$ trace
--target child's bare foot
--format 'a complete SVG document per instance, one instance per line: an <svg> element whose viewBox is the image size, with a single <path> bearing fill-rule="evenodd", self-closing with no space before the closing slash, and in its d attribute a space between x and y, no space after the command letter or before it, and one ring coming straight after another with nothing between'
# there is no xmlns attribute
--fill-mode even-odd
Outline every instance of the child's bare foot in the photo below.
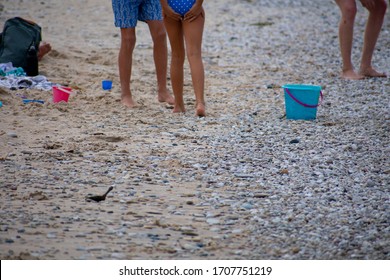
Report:
<svg viewBox="0 0 390 280"><path fill-rule="evenodd" d="M122 95L121 100L124 105L129 108L133 108L137 106L137 105L132 98L132 96L130 95Z"/></svg>
<svg viewBox="0 0 390 280"><path fill-rule="evenodd" d="M185 111L184 104L183 106L175 105L172 112L175 113L184 113Z"/></svg>
<svg viewBox="0 0 390 280"><path fill-rule="evenodd" d="M370 67L365 69L364 70L360 69L359 73L362 75L366 77L386 77L388 76L384 73L381 73L377 72L374 68Z"/></svg>
<svg viewBox="0 0 390 280"><path fill-rule="evenodd" d="M205 104L203 103L197 103L196 108L196 115L200 117L204 117L206 116L205 109Z"/></svg>
<svg viewBox="0 0 390 280"><path fill-rule="evenodd" d="M46 42L41 42L39 46L38 56L38 60L41 60L45 54L46 55L48 52L52 51L50 50L52 49L50 44Z"/></svg>
<svg viewBox="0 0 390 280"><path fill-rule="evenodd" d="M360 80L364 78L364 76L357 73L353 70L346 70L341 73L341 77L348 80Z"/></svg>
<svg viewBox="0 0 390 280"><path fill-rule="evenodd" d="M158 95L158 101L163 103L164 102L168 103L169 105L173 105L175 101L173 96L166 90L165 91L159 92Z"/></svg>

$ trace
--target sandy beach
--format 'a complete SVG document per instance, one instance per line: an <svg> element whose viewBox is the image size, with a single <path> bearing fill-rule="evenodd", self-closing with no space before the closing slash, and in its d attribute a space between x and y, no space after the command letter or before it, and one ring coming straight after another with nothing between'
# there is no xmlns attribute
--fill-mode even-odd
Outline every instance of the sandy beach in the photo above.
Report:
<svg viewBox="0 0 390 280"><path fill-rule="evenodd" d="M73 88L68 103L52 103L52 90L0 88L0 204L0 259L11 259L308 259L390 259L390 77L348 81L339 78L341 63L338 40L339 10L334 1L284 0L223 0L205 1L206 19L203 47L206 82L207 118L194 117L194 97L188 64L185 65L185 97L187 113L172 114L172 107L158 102L152 43L147 25L139 21L137 29L137 44L133 55L132 92L140 108L128 109L121 104L117 60L120 42L119 30L114 26L111 1L99 0L38 1L5 0L0 3L0 31L6 19L17 16L33 19L42 27L43 40L52 44L52 51L40 61L39 71L49 82ZM321 86L325 98L314 121L285 119L283 84L311 84ZM390 11L389 7L372 62L380 70L390 74ZM367 12L359 5L353 52L355 67L359 67L364 28ZM110 186L114 187L105 200L98 203L85 201L87 195L103 194ZM113 90L104 91L100 83L107 78L113 81ZM44 104L33 103L23 104L21 97L43 100Z"/></svg>

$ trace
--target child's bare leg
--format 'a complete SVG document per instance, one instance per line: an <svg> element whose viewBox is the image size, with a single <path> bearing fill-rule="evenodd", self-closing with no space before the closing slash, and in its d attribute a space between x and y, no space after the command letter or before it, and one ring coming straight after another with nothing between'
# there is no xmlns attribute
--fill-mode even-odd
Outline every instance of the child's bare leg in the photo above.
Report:
<svg viewBox="0 0 390 280"><path fill-rule="evenodd" d="M196 116L205 116L206 114L205 110L204 89L204 68L202 58L202 39L205 20L204 12L202 12L196 19L190 22L184 21L183 24L183 29L187 50L187 54L190 66L192 79L196 100Z"/></svg>
<svg viewBox="0 0 390 280"><path fill-rule="evenodd" d="M364 44L363 48L361 64L359 73L364 76L371 77L386 77L386 74L377 72L372 66L372 58L376 43L380 33L384 18L387 6L386 2L383 0L376 0L373 8L369 8L369 15L366 27L364 38Z"/></svg>
<svg viewBox="0 0 390 280"><path fill-rule="evenodd" d="M171 67L171 72L170 70L171 76L172 88L174 93L175 99L175 105L173 111L174 113L178 113L185 112L185 108L183 95L184 79L184 48L182 54L175 53L172 50Z"/></svg>
<svg viewBox="0 0 390 280"><path fill-rule="evenodd" d="M154 60L156 69L157 80L158 86L158 102L166 102L169 104L174 104L174 98L169 92L167 88L167 62L168 56L166 34L164 24L162 21L157 20L147 21L149 27L154 46L153 47Z"/></svg>
<svg viewBox="0 0 390 280"><path fill-rule="evenodd" d="M118 58L119 72L120 81L121 87L121 99L123 104L128 107L132 108L136 106L136 104L133 99L130 88L131 73L132 67L132 56L135 44L136 39L135 32L135 28L121 28L121 45Z"/></svg>
<svg viewBox="0 0 390 280"><path fill-rule="evenodd" d="M50 44L46 42L40 42L38 54L38 60L41 60L45 54L46 56L46 54L51 51L51 49L52 49Z"/></svg>
<svg viewBox="0 0 390 280"><path fill-rule="evenodd" d="M339 39L341 55L343 63L342 71L341 76L346 79L358 80L363 78L363 76L355 72L352 62L351 57L352 53L353 35L354 23L357 10L356 4L355 0L336 0L341 12L341 19L339 25Z"/></svg>
<svg viewBox="0 0 390 280"><path fill-rule="evenodd" d="M165 18L164 21L167 31L170 42L172 54L171 55L171 66L170 70L172 87L175 98L175 103L173 111L175 113L185 112L185 108L183 96L184 67L185 52L182 25L181 21L177 21L169 18Z"/></svg>

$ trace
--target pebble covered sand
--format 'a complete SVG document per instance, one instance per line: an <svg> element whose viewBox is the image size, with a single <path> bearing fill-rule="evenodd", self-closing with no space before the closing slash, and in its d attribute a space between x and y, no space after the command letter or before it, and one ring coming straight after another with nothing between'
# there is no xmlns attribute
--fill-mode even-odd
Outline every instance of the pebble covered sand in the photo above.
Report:
<svg viewBox="0 0 390 280"><path fill-rule="evenodd" d="M71 87L75 93L67 103L52 104L52 92L34 89L12 90L0 88L0 188L0 258L6 259L390 259L390 140L390 77L348 81L338 78L341 65L338 41L339 10L333 1L291 0L223 0L205 1L206 21L203 46L206 77L207 118L194 117L194 100L188 64L185 69L185 97L187 114L171 114L172 108L157 101L152 45L147 25L140 22L137 29L137 45L134 52L132 86L134 97L141 107L131 110L121 106L117 62L120 39L118 29L114 27L110 1L100 0L37 1L3 0L0 5L0 23L15 15L35 19L43 28L43 40L50 42L54 49L40 62L40 73L50 81ZM282 84L318 84L323 87L324 100L314 121L286 120ZM390 73L390 13L388 9L372 62L379 70ZM359 5L356 21L353 60L358 69L367 12ZM111 185L114 189L104 202L85 202L86 195L103 194ZM43 100L45 104L24 104L17 94ZM113 79L112 91L102 91L102 79Z"/></svg>

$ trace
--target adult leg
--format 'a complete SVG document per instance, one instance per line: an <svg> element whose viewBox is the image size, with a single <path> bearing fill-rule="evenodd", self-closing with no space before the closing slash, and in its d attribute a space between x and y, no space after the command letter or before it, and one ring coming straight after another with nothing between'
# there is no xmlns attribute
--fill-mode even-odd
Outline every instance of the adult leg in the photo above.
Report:
<svg viewBox="0 0 390 280"><path fill-rule="evenodd" d="M175 105L173 111L175 113L185 112L185 109L183 95L184 66L185 54L184 42L183 33L182 22L171 19L166 17L164 21L170 42L171 48L171 63L170 72L173 92L175 97Z"/></svg>
<svg viewBox="0 0 390 280"><path fill-rule="evenodd" d="M166 34L164 25L162 21L158 20L154 20L150 21L147 21L150 31L154 46L153 47L154 60L156 69L158 88L158 98L159 102L166 102L170 104L174 104L174 98L170 94L167 88L167 63L168 55Z"/></svg>
<svg viewBox="0 0 390 280"><path fill-rule="evenodd" d="M204 68L202 58L202 42L203 32L205 20L205 15L203 10L202 13L194 20L190 22L184 21L183 24L183 31L185 39L187 51L187 56L189 61L191 72L192 81L196 99L196 116L205 116L204 84L205 77L204 76Z"/></svg>
<svg viewBox="0 0 390 280"><path fill-rule="evenodd" d="M382 73L377 72L372 66L372 58L376 43L380 33L384 18L387 6L386 0L376 0L373 8L369 8L369 15L368 20L366 26L364 37L364 42L361 63L360 70L360 74L365 76L372 77L386 77L386 75Z"/></svg>
<svg viewBox="0 0 390 280"><path fill-rule="evenodd" d="M339 25L339 39L341 55L343 63L341 76L347 79L351 79L355 80L364 78L363 76L355 72L351 58L352 54L353 34L354 25L355 17L357 12L356 1L354 0L335 0L340 9L341 13L341 17Z"/></svg>
<svg viewBox="0 0 390 280"><path fill-rule="evenodd" d="M136 41L135 28L121 28L121 44L118 59L119 73L121 88L121 95L122 103L128 107L131 108L136 106L136 104L133 100L130 88L131 75L132 65L132 56Z"/></svg>

